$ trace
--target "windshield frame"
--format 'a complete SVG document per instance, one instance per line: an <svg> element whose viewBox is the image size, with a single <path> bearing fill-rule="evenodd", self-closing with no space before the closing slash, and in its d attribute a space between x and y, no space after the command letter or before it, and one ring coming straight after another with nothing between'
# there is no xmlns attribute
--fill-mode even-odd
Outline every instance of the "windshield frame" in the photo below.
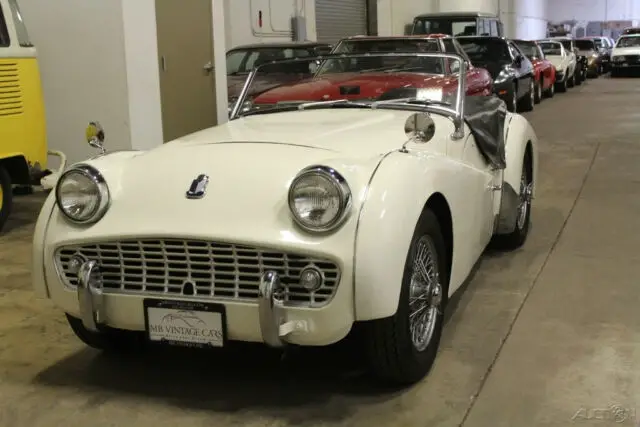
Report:
<svg viewBox="0 0 640 427"><path fill-rule="evenodd" d="M438 51L424 51L428 53L437 53L444 52L444 47L440 39L436 38L404 37L373 37L371 38L348 38L340 40L332 49L331 54L339 55L340 54L362 53L366 54L389 53L403 53L407 54L418 53L420 52L411 51L409 47L406 51L401 50L385 51L384 50L376 51L367 50L358 52L342 52L339 50L345 47L354 46L358 44L366 44L367 42L384 44L387 43L411 44L411 42L422 43L429 43L437 46ZM449 72L443 60L441 66L442 72L437 75L447 75L456 73ZM324 74L323 73L326 62L316 69L315 77ZM429 73L434 75L437 73Z"/></svg>
<svg viewBox="0 0 640 427"><path fill-rule="evenodd" d="M443 114L453 119L456 129L456 136L464 132L464 105L467 71L467 64L464 58L457 54L436 52L424 53L404 53L394 52L388 53L342 54L329 54L320 56L274 61L262 64L250 71L246 78L239 96L229 116L229 121L241 118L240 112L242 107L247 100L250 87L261 68L276 63L281 64L301 62L320 62L332 59L341 59L381 57L391 57L432 58L457 61L459 65L457 90L454 105L450 107L440 105L414 104L402 99L372 103L370 108L382 108L416 110Z"/></svg>

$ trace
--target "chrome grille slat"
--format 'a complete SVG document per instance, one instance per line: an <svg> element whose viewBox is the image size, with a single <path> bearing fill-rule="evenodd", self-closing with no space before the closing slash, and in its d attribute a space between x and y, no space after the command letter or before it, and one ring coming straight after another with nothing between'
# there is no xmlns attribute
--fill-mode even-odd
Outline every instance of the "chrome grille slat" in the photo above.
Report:
<svg viewBox="0 0 640 427"><path fill-rule="evenodd" d="M336 290L340 279L339 267L333 261L273 250L232 244L194 240L164 239L144 239L96 243L61 247L55 253L55 263L61 277L66 286L74 289L77 285L77 277L70 271L69 263L74 255L80 255L85 259L96 260L100 266L105 292L148 295L175 296L213 300L231 300L255 303L262 274L268 270L277 271L285 288L284 294L286 303L315 307L321 306L330 301ZM299 285L299 275L307 265L313 265L325 274L324 286L311 293ZM194 285L194 295L183 294L183 283L188 280Z"/></svg>

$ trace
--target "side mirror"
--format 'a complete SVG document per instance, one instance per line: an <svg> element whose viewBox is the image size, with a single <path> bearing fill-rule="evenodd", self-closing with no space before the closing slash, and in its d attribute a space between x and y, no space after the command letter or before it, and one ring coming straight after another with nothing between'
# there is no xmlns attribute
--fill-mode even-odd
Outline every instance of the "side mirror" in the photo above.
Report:
<svg viewBox="0 0 640 427"><path fill-rule="evenodd" d="M404 127L405 133L409 140L418 143L425 143L431 140L435 134L435 124L429 113L412 113L407 119Z"/></svg>
<svg viewBox="0 0 640 427"><path fill-rule="evenodd" d="M106 150L104 147L105 134L103 129L99 122L90 122L87 127L85 133L86 139L88 144L96 149L100 150L100 154L105 154Z"/></svg>
<svg viewBox="0 0 640 427"><path fill-rule="evenodd" d="M523 61L523 57L521 56L517 56L514 61L515 65L518 67L520 67L521 66Z"/></svg>
<svg viewBox="0 0 640 427"><path fill-rule="evenodd" d="M309 64L309 71L311 74L315 74L319 67L319 61L314 61L310 63Z"/></svg>

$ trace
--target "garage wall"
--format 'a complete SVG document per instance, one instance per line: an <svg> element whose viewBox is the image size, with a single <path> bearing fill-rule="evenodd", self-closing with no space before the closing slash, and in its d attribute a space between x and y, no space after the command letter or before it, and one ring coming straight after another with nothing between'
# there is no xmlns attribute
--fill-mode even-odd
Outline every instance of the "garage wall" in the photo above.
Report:
<svg viewBox="0 0 640 427"><path fill-rule="evenodd" d="M124 42L124 30L121 1L58 0L52 2L37 0L21 0L20 5L32 40L38 49L47 117L47 129L50 148L62 150L69 155L71 161L77 161L94 154L95 150L85 143L84 132L87 123L92 120L98 120L105 126L109 147L116 149L130 148L129 117Z"/></svg>
<svg viewBox="0 0 640 427"><path fill-rule="evenodd" d="M307 40L316 40L315 9L314 0L223 0L225 9L226 33L226 44L227 50L240 45L263 42L282 41L288 41L292 40L291 27L291 17L296 16L304 17L306 25ZM260 26L259 18L262 14L262 26Z"/></svg>
<svg viewBox="0 0 640 427"><path fill-rule="evenodd" d="M501 19L505 26L505 34L509 37L528 40L531 39L540 39L546 37L548 15L547 0L499 0L500 13Z"/></svg>
<svg viewBox="0 0 640 427"><path fill-rule="evenodd" d="M584 21L625 20L640 21L640 0L548 0L548 17L553 21L573 20Z"/></svg>
<svg viewBox="0 0 640 427"><path fill-rule="evenodd" d="M378 34L384 36L406 34L406 30L410 27L414 17L421 14L438 11L438 4L439 0L377 0L377 6Z"/></svg>

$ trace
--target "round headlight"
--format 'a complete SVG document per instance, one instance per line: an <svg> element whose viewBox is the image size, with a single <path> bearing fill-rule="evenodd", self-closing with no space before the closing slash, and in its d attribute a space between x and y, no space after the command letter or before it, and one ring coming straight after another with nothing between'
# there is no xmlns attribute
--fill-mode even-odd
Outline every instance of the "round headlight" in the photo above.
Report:
<svg viewBox="0 0 640 427"><path fill-rule="evenodd" d="M105 213L108 207L110 199L109 189L102 175L93 167L86 165L78 165L62 174L56 186L56 199L58 207L67 218L76 223L92 223L98 221Z"/></svg>
<svg viewBox="0 0 640 427"><path fill-rule="evenodd" d="M315 166L304 170L295 177L290 187L289 194L289 206L296 223L305 230L315 232L326 232L338 227L347 216L351 203L351 193L345 179L337 172L331 168L320 166Z"/></svg>

